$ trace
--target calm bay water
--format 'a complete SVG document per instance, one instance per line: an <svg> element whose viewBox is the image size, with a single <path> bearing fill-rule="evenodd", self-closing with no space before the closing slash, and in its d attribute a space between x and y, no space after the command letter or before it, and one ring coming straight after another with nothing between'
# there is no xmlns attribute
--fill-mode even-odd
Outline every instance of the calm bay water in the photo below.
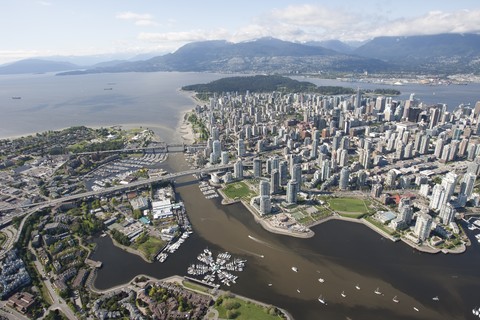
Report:
<svg viewBox="0 0 480 320"><path fill-rule="evenodd" d="M229 75L202 73L157 72L153 73L130 73L96 74L72 76L56 76L52 74L20 75L0 75L0 138L22 135L50 130L54 130L76 125L101 126L122 125L140 125L154 129L165 141L173 141L179 138L174 134L174 129L178 123L181 111L190 110L193 106L192 101L186 95L177 91L184 85L209 82ZM319 85L345 86L355 88L359 86L364 89L393 88L400 90L402 94L398 99L407 99L411 93L416 93L417 98L430 104L437 103L446 103L450 110L462 103L474 105L480 98L480 84L440 86L429 86L410 84L402 86L387 86L372 84L310 78L295 77L296 79L309 81ZM12 99L12 97L21 97L21 99Z"/></svg>
<svg viewBox="0 0 480 320"><path fill-rule="evenodd" d="M174 255L170 256L165 263L148 263L113 246L109 238L96 239L99 246L93 257L104 262L104 267L99 271L95 286L104 289L127 282L138 274L146 274L159 278L175 274L186 275L187 266L196 261L196 257L206 246L214 252L225 250L248 260L246 270L240 274L236 284L224 289L285 308L297 319L469 319L473 307L480 304L478 293L480 286L480 248L476 242L464 255L432 255L419 253L400 242L394 244L362 225L334 220L313 228L316 235L310 239L300 239L269 233L256 223L249 212L240 204L222 206L219 200L206 200L191 176L177 182L177 192L185 204L195 232ZM172 170L181 170L185 167L180 155L171 156L166 165ZM326 307L316 300L320 294L328 301ZM378 286L383 295L373 294ZM346 292L347 298L340 297L342 289ZM297 274L291 270L292 265L298 268ZM398 296L399 304L392 301L394 296ZM439 303L432 300L433 296L439 296ZM318 281L319 277L325 279L324 284ZM358 283L362 290L354 289ZM421 311L416 312L414 306Z"/></svg>
<svg viewBox="0 0 480 320"><path fill-rule="evenodd" d="M150 264L113 246L108 238L97 239L99 246L93 258L104 262L104 267L99 271L95 286L103 289L127 282L138 274L148 274L159 278L176 274L184 275L189 264L195 261L197 254L207 246L214 251L225 250L248 259L247 268L240 276L237 284L225 289L285 308L298 319L470 319L473 306L480 306L480 248L475 240L472 248L462 255L436 255L420 254L404 244L389 242L362 225L333 221L314 227L315 237L308 239L298 239L269 233L256 224L248 211L240 205L222 206L217 200L206 200L200 192L197 184L189 177L178 181L177 191L185 203L195 231L182 247L163 264L157 263ZM207 82L225 76L218 74L184 73L125 73L56 77L48 74L36 75L0 76L0 138L62 128L74 125L102 126L119 125L141 125L154 129L165 141L175 141L175 131L181 111L191 109L193 105L191 99L177 91L182 85ZM480 97L480 84L433 87L411 85L395 88L401 90L403 99L414 91L418 98L428 103L447 103L451 109L461 103L475 103ZM179 155L171 156L167 164L173 170L181 170L186 167ZM358 84L335 81L306 79L317 84L350 86L355 88ZM321 305L316 299L321 293L327 301L327 306ZM383 295L372 293L378 286ZM441 301L435 303L431 298L438 295ZM400 301L397 305L391 299L396 295ZM342 289L347 295L346 299L339 296ZM291 271L292 266L298 267L298 274ZM361 290L354 289L356 284L361 285ZM318 281L320 277L325 279L325 284ZM361 83L361 88L371 88ZM23 99L11 99L19 95ZM420 312L412 310L415 305Z"/></svg>

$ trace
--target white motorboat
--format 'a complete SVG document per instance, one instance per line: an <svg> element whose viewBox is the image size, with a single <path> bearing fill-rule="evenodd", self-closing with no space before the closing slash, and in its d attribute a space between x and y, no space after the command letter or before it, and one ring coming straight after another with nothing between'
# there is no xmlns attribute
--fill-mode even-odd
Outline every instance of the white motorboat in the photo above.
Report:
<svg viewBox="0 0 480 320"><path fill-rule="evenodd" d="M298 272L298 268L296 267L292 267L291 269L293 270L291 271Z"/></svg>
<svg viewBox="0 0 480 320"><path fill-rule="evenodd" d="M382 294L379 289L378 286L374 292L375 294L380 295Z"/></svg>
<svg viewBox="0 0 480 320"><path fill-rule="evenodd" d="M358 284L354 287L358 290L360 290L361 289L359 285Z"/></svg>
<svg viewBox="0 0 480 320"><path fill-rule="evenodd" d="M398 296L394 296L392 300L393 302L398 303L399 301L397 297Z"/></svg>
<svg viewBox="0 0 480 320"><path fill-rule="evenodd" d="M341 295L344 299L346 296L345 292L343 291L342 290Z"/></svg>
<svg viewBox="0 0 480 320"><path fill-rule="evenodd" d="M324 283L325 281L323 278L319 278L318 280L320 283Z"/></svg>
<svg viewBox="0 0 480 320"><path fill-rule="evenodd" d="M326 301L325 300L322 296L321 294L318 298L318 301L321 302L321 303L326 305Z"/></svg>

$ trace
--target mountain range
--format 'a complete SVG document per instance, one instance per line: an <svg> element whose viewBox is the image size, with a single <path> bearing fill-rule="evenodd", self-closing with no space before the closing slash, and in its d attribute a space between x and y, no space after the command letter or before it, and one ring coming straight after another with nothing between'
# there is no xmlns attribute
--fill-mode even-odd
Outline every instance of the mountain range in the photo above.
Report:
<svg viewBox="0 0 480 320"><path fill-rule="evenodd" d="M119 60L112 60L86 67L73 64L67 62L29 59L6 65L0 66L0 74L13 73L32 73L71 70L60 74L73 74L115 72L140 72L163 71L240 73L267 73L288 74L341 72L346 73L362 73L366 71L370 73L424 73L439 74L466 73L480 73L480 34L440 34L438 35L399 37L377 37L357 47L337 40L300 43L284 41L273 38L263 38L246 42L234 43L221 40L194 42L184 45L175 52L135 61Z"/></svg>

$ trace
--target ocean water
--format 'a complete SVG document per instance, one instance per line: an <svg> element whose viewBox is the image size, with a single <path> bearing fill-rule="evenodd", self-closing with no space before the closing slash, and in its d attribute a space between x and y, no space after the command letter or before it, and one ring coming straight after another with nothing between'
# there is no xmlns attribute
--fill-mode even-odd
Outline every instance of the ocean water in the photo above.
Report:
<svg viewBox="0 0 480 320"><path fill-rule="evenodd" d="M166 141L174 141L179 138L173 134L182 112L193 108L195 103L184 93L178 91L184 85L209 82L229 75L202 73L153 72L151 73L127 73L95 74L71 76L56 76L52 74L0 75L0 138L23 135L50 130L56 130L75 125L100 126L125 125L145 126L151 128ZM427 103L446 103L450 110L462 103L474 105L480 98L480 84L440 86L431 86L412 84L401 86L392 86L321 79L294 77L300 80L313 82L318 85L334 85L365 89L386 88L394 88L403 92L397 99L406 99L414 92L417 98ZM12 99L12 97L21 97L21 99Z"/></svg>

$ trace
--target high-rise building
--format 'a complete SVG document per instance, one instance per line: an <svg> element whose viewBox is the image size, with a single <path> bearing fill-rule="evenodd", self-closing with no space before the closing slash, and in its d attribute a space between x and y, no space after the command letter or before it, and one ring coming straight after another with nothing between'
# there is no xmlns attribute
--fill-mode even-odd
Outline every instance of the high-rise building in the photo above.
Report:
<svg viewBox="0 0 480 320"><path fill-rule="evenodd" d="M275 194L279 192L280 188L280 183L279 170L277 169L273 169L271 173L270 182L270 190L271 194Z"/></svg>
<svg viewBox="0 0 480 320"><path fill-rule="evenodd" d="M448 225L451 221L452 222L455 216L456 211L455 209L449 201L441 206L439 216L442 220L442 222L444 225Z"/></svg>
<svg viewBox="0 0 480 320"><path fill-rule="evenodd" d="M377 183L372 185L371 196L377 198L379 198L383 190L383 186L379 183Z"/></svg>
<svg viewBox="0 0 480 320"><path fill-rule="evenodd" d="M243 164L240 158L235 162L234 167L234 177L237 179L243 179Z"/></svg>
<svg viewBox="0 0 480 320"><path fill-rule="evenodd" d="M411 222L413 215L413 210L410 199L406 198L402 198L400 201L398 209L401 220L408 224Z"/></svg>
<svg viewBox="0 0 480 320"><path fill-rule="evenodd" d="M245 144L243 139L238 139L237 144L237 151L238 157L242 157L245 156L246 152L246 149Z"/></svg>
<svg viewBox="0 0 480 320"><path fill-rule="evenodd" d="M321 181L324 181L330 178L331 170L331 164L330 160L326 159L322 162L321 169Z"/></svg>
<svg viewBox="0 0 480 320"><path fill-rule="evenodd" d="M467 199L470 198L473 192L474 187L476 179L476 175L470 172L467 172L463 177L460 187L460 191L459 194L461 194L465 195Z"/></svg>
<svg viewBox="0 0 480 320"><path fill-rule="evenodd" d="M443 204L447 202L446 199L446 194L445 189L442 185L438 184L437 184L433 187L429 208L433 210L438 210Z"/></svg>
<svg viewBox="0 0 480 320"><path fill-rule="evenodd" d="M260 196L260 204L259 202L260 212L263 216L264 215L271 213L271 201L270 196Z"/></svg>
<svg viewBox="0 0 480 320"><path fill-rule="evenodd" d="M350 171L348 167L343 167L340 173L339 188L341 190L346 190L348 189L349 181Z"/></svg>
<svg viewBox="0 0 480 320"><path fill-rule="evenodd" d="M259 195L262 196L270 196L270 183L268 181L262 180L261 180L259 184Z"/></svg>
<svg viewBox="0 0 480 320"><path fill-rule="evenodd" d="M301 184L302 178L302 169L301 164L296 163L298 164L294 164L292 171L292 180L294 180L298 183Z"/></svg>
<svg viewBox="0 0 480 320"><path fill-rule="evenodd" d="M288 178L288 162L286 161L281 161L279 165L279 173L280 185L282 185L283 186L287 184Z"/></svg>
<svg viewBox="0 0 480 320"><path fill-rule="evenodd" d="M262 173L262 160L259 158L254 158L253 161L253 175L256 179L257 178L261 177Z"/></svg>
<svg viewBox="0 0 480 320"><path fill-rule="evenodd" d="M423 212L416 216L418 217L417 218L416 223L414 229L414 233L418 238L421 241L425 241L430 235L433 218L428 214Z"/></svg>
<svg viewBox="0 0 480 320"><path fill-rule="evenodd" d="M385 187L391 189L396 187L396 179L397 175L395 170L393 169L391 169L387 174L385 181Z"/></svg>
<svg viewBox="0 0 480 320"><path fill-rule="evenodd" d="M228 164L229 160L229 155L227 151L222 151L221 154L221 164L224 165Z"/></svg>
<svg viewBox="0 0 480 320"><path fill-rule="evenodd" d="M444 140L442 138L438 138L436 142L435 147L434 153L435 157L439 159L441 157L443 150L444 144Z"/></svg>
<svg viewBox="0 0 480 320"><path fill-rule="evenodd" d="M221 150L221 144L219 140L214 140L212 144L213 148L212 154L213 154L214 159L214 163L218 162L219 158L220 160Z"/></svg>
<svg viewBox="0 0 480 320"><path fill-rule="evenodd" d="M445 189L445 193L446 197L445 202L451 201L450 200L454 192L458 177L458 175L453 172L448 172L442 180L442 185Z"/></svg>
<svg viewBox="0 0 480 320"><path fill-rule="evenodd" d="M287 185L287 203L291 204L295 204L297 201L297 182L294 180L289 180L288 184Z"/></svg>

